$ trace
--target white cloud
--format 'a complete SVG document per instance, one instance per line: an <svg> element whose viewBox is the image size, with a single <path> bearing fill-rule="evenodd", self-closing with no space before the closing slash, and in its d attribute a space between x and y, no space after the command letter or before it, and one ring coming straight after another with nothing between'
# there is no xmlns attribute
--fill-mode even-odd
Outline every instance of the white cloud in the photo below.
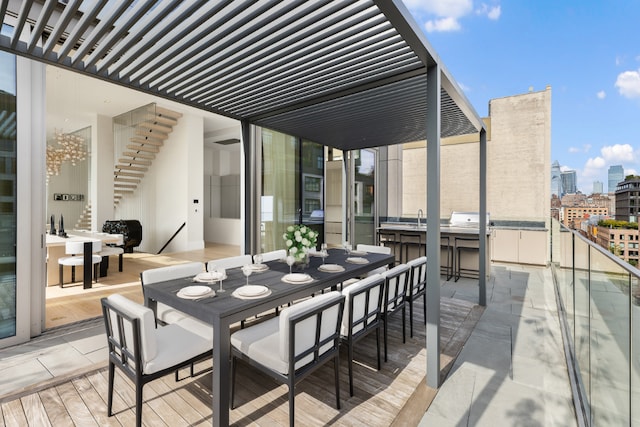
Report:
<svg viewBox="0 0 640 427"><path fill-rule="evenodd" d="M409 9L430 14L435 15L441 18L450 17L457 18L469 14L473 9L473 4L472 0L403 0L406 5Z"/></svg>
<svg viewBox="0 0 640 427"><path fill-rule="evenodd" d="M607 164L626 163L630 163L635 161L635 155L633 147L629 144L614 144L616 145L602 147L601 151L602 157L606 160Z"/></svg>
<svg viewBox="0 0 640 427"><path fill-rule="evenodd" d="M569 147L568 151L570 152L568 153L585 153L589 152L591 148L591 144L584 144L581 148L575 147Z"/></svg>
<svg viewBox="0 0 640 427"><path fill-rule="evenodd" d="M477 9L476 13L479 15L486 15L489 19L494 20L498 20L501 14L501 7L500 5L494 6L490 6L485 3L482 3L480 7Z"/></svg>
<svg viewBox="0 0 640 427"><path fill-rule="evenodd" d="M604 90L598 91L596 95L598 99L604 99L606 96L606 94Z"/></svg>
<svg viewBox="0 0 640 427"><path fill-rule="evenodd" d="M462 28L460 19L474 12L474 0L403 0L405 4L411 12L418 20L422 21L427 32L438 32L457 31ZM486 16L492 20L498 20L501 14L501 7L496 0L492 0L493 4L489 5L485 3L481 3L476 10L477 15Z"/></svg>
<svg viewBox="0 0 640 427"><path fill-rule="evenodd" d="M640 69L633 71L626 71L619 74L616 80L615 85L621 95L630 98L640 98Z"/></svg>
<svg viewBox="0 0 640 427"><path fill-rule="evenodd" d="M636 169L630 168L626 168L624 169L625 175L637 175L637 173Z"/></svg>
<svg viewBox="0 0 640 427"><path fill-rule="evenodd" d="M430 20L425 23L425 28L427 32L443 32L456 31L462 28L456 18L451 17L447 17L434 20Z"/></svg>

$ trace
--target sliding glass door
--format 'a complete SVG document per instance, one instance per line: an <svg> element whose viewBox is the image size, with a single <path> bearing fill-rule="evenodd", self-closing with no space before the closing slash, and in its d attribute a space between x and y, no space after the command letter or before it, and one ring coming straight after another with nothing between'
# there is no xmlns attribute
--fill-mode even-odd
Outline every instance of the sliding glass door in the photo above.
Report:
<svg viewBox="0 0 640 427"><path fill-rule="evenodd" d="M376 240L376 232L375 228L377 223L375 197L377 152L373 149L365 149L363 150L355 150L350 152L350 162L351 196L352 216L351 225L352 235L351 242L354 247L358 244L375 244Z"/></svg>
<svg viewBox="0 0 640 427"><path fill-rule="evenodd" d="M17 327L16 268L16 171L17 126L16 103L16 59L14 55L0 51L0 114L0 340L15 336Z"/></svg>
<svg viewBox="0 0 640 427"><path fill-rule="evenodd" d="M324 222L324 155L322 146L309 141L302 141L297 138L264 128L261 133L262 172L260 204L260 251L265 252L284 248L282 236L288 226L302 223L310 226L319 233L318 245L322 242Z"/></svg>

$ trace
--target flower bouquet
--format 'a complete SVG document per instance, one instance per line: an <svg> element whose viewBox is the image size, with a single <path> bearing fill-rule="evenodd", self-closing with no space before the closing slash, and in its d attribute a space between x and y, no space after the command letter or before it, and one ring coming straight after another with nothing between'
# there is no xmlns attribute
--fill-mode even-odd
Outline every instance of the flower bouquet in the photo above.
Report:
<svg viewBox="0 0 640 427"><path fill-rule="evenodd" d="M310 249L316 247L317 238L318 234L309 227L304 225L292 225L287 227L286 231L283 235L288 253L296 259L296 262L301 263L306 262L307 256Z"/></svg>

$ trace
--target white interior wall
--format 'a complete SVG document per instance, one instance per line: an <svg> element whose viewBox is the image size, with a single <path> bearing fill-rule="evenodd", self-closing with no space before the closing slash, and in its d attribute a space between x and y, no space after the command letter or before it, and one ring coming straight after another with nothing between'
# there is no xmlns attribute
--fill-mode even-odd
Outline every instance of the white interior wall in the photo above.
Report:
<svg viewBox="0 0 640 427"><path fill-rule="evenodd" d="M115 219L113 199L114 191L114 147L112 118L104 115L95 115L92 127L92 149L91 166L92 174L91 185L92 231L102 231L102 227L105 221Z"/></svg>

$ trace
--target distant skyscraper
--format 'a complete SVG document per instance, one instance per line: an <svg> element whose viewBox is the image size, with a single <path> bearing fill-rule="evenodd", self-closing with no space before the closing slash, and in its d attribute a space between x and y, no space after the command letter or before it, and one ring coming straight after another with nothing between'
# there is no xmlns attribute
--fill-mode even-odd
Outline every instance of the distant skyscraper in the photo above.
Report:
<svg viewBox="0 0 640 427"><path fill-rule="evenodd" d="M570 171L561 172L561 178L562 184L563 194L573 194L577 193L577 176L575 170L568 170Z"/></svg>
<svg viewBox="0 0 640 427"><path fill-rule="evenodd" d="M561 172L559 163L556 160L551 167L551 195L555 195L559 198L562 197L563 192L562 189Z"/></svg>
<svg viewBox="0 0 640 427"><path fill-rule="evenodd" d="M620 182L624 181L624 168L620 165L609 166L608 173L608 193L615 193L617 184Z"/></svg>
<svg viewBox="0 0 640 427"><path fill-rule="evenodd" d="M603 190L603 183L599 181L594 181L593 186L593 194L602 194Z"/></svg>

